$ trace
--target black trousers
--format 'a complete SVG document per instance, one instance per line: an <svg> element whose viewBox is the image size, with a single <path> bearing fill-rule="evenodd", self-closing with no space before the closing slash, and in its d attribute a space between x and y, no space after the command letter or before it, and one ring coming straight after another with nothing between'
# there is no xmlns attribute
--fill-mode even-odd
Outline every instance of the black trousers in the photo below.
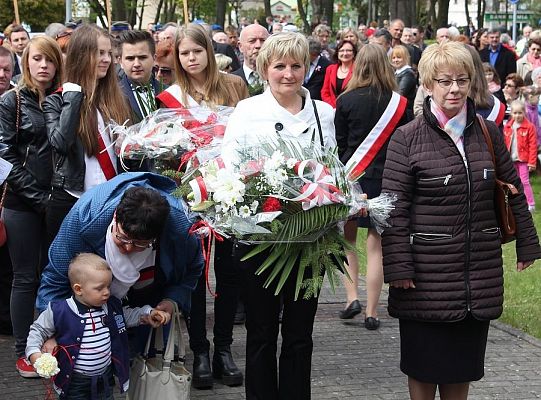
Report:
<svg viewBox="0 0 541 400"><path fill-rule="evenodd" d="M6 245L0 247L0 334L5 334L11 332L12 326L10 312L10 301L13 278L13 270L9 253L8 246Z"/></svg>
<svg viewBox="0 0 541 400"><path fill-rule="evenodd" d="M213 341L215 348L227 348L233 343L233 322L239 295L240 279L239 261L235 254L235 244L227 239L222 242L216 242L214 264L214 271L216 278L216 285L215 292L217 296L214 301L214 314ZM192 303L188 328L190 339L190 348L195 353L209 352L210 345L206 333L206 298L207 288L204 270L191 297Z"/></svg>
<svg viewBox="0 0 541 400"><path fill-rule="evenodd" d="M50 199L47 206L46 218L47 242L49 248L57 234L64 219L78 199L62 189L57 188L53 188Z"/></svg>
<svg viewBox="0 0 541 400"><path fill-rule="evenodd" d="M265 258L264 253L245 261L245 296L247 338L246 349L246 364L245 383L247 400L306 400L311 398L311 365L313 345L312 337L313 325L319 299L304 300L302 289L298 301L294 301L296 273L294 268L279 296L274 296L274 284L266 290L263 286L268 274L255 275L255 271ZM283 312L281 329L282 343L279 362L277 367L277 343L279 328L280 301L283 301Z"/></svg>

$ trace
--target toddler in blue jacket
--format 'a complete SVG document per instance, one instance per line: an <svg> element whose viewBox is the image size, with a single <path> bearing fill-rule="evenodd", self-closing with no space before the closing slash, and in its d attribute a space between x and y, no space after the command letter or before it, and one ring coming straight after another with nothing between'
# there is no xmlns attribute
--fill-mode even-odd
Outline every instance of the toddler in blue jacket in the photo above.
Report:
<svg viewBox="0 0 541 400"><path fill-rule="evenodd" d="M82 253L75 257L69 265L68 276L73 295L68 299L50 303L47 308L31 326L25 354L33 366L42 355L41 348L46 340L54 336L58 344L54 355L58 361L59 373L53 377L55 390L59 393L61 399L96 399L113 400L114 374L118 378L122 393L128 389L129 381L129 352L127 334L127 328L144 323L154 327L168 323L170 317L168 313L154 309L147 305L140 308L123 308L119 299L110 296L110 287L112 280L112 271L104 259L94 254Z"/></svg>

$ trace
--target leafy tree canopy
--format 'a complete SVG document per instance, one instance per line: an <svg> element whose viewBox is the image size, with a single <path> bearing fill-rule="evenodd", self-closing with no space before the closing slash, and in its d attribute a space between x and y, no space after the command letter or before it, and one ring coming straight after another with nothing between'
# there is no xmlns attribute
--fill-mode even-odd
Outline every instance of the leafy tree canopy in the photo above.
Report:
<svg viewBox="0 0 541 400"><path fill-rule="evenodd" d="M65 10L64 0L19 0L18 5L20 21L31 26L32 32L43 32L48 25L53 22L64 22ZM13 0L0 0L0 25L3 31L6 26L15 21L15 15L13 5Z"/></svg>

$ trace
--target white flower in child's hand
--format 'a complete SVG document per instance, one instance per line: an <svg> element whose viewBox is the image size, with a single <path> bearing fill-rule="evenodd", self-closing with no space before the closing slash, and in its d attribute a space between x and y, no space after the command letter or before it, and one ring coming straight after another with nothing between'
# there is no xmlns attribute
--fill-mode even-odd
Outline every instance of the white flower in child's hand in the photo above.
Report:
<svg viewBox="0 0 541 400"><path fill-rule="evenodd" d="M58 365L57 359L53 355L49 353L43 353L36 361L34 364L34 368L35 368L38 375L44 378L50 378L54 376L60 372Z"/></svg>

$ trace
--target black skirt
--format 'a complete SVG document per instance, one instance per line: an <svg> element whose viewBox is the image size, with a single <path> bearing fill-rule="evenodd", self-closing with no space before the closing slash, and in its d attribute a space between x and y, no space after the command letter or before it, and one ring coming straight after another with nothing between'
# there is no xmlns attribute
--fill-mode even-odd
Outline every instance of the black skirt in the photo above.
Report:
<svg viewBox="0 0 541 400"><path fill-rule="evenodd" d="M478 321L469 314L464 320L456 322L427 322L407 320L400 320L401 356L400 368L406 375L424 383L443 384L452 384L476 381L482 378L484 374L484 361L489 325L489 321Z"/></svg>
<svg viewBox="0 0 541 400"><path fill-rule="evenodd" d="M368 200L374 198L380 195L382 187L382 179L364 178L361 177L358 181L363 191L367 196ZM364 217L357 217L357 226L364 228L374 228L369 216Z"/></svg>

